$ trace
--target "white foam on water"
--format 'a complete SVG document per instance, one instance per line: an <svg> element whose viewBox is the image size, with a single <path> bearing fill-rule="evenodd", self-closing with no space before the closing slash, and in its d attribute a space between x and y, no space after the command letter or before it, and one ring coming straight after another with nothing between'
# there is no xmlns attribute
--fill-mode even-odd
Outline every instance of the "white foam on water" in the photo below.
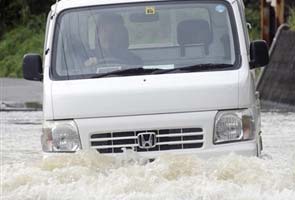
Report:
<svg viewBox="0 0 295 200"><path fill-rule="evenodd" d="M52 156L44 159L38 163L31 163L31 166L23 164L3 165L3 175L1 179L1 186L3 190L4 199L125 199L208 199L212 200L229 199L245 199L294 200L295 194L295 173L294 168L286 163L280 166L274 164L272 160L265 160L257 158L247 158L239 156L233 154L216 159L202 160L194 156L166 155L160 157L151 163L145 164L140 164L139 162L125 163L122 160L100 155L95 151L82 151L76 154L71 154L60 156Z"/></svg>
<svg viewBox="0 0 295 200"><path fill-rule="evenodd" d="M234 154L226 155L222 157L205 160L192 155L179 155L167 154L159 157L154 162L148 163L136 153L128 151L120 158L115 158L99 154L95 151L81 151L75 154L57 155L46 157L42 159L29 157L25 162L5 162L1 166L1 179L2 199L9 200L79 200L83 199L90 200L138 200L167 200L256 200L295 200L295 194L295 128L295 114L263 113L263 124L265 148L262 158L253 158L239 156Z"/></svg>

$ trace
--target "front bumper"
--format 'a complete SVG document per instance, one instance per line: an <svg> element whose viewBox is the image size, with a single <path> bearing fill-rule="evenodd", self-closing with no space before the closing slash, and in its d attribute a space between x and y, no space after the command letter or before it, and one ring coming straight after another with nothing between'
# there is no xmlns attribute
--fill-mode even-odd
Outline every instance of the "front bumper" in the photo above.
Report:
<svg viewBox="0 0 295 200"><path fill-rule="evenodd" d="M257 153L257 147L255 142L253 140L252 142L248 141L249 142L244 142L227 145L219 146L215 148L208 149L194 150L180 150L176 151L148 152L143 153L137 152L138 155L137 158L143 158L144 160L149 159L155 159L161 155L166 154L183 155L187 155L196 156L203 159L207 159L217 157L219 157L233 153L237 155L245 156L249 157L254 156L258 156ZM70 154L68 153L43 153L44 158L45 157L58 156L66 156ZM113 153L115 154L104 154L107 156L119 157L126 154L122 153L124 154Z"/></svg>

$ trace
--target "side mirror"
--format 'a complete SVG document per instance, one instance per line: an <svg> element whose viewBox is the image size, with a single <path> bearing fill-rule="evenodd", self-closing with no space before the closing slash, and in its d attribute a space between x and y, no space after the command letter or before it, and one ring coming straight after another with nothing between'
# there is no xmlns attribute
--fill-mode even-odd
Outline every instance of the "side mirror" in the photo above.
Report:
<svg viewBox="0 0 295 200"><path fill-rule="evenodd" d="M250 46L250 60L251 58L250 65L251 69L255 68L260 67L266 66L269 62L269 56L267 43L263 40L255 40L257 41L253 41Z"/></svg>
<svg viewBox="0 0 295 200"><path fill-rule="evenodd" d="M43 77L42 60L40 55L36 54L26 54L23 59L23 63L22 67L23 69L23 75L24 79L28 80L37 81L42 81Z"/></svg>

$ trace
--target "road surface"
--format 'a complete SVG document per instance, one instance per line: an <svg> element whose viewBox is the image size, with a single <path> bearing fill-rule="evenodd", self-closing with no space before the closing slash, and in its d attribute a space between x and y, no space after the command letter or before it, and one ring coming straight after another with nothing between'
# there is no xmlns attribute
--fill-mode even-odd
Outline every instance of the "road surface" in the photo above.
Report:
<svg viewBox="0 0 295 200"><path fill-rule="evenodd" d="M41 82L29 81L23 79L1 78L0 79L0 110L29 110L40 109L40 105L42 104L42 84Z"/></svg>

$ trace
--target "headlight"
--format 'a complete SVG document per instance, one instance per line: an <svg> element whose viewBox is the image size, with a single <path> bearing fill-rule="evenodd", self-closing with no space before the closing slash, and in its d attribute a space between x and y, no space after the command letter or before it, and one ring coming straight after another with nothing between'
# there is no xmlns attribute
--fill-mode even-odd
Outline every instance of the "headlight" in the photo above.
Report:
<svg viewBox="0 0 295 200"><path fill-rule="evenodd" d="M79 136L77 127L74 121L46 121L43 125L43 133L41 137L42 149L46 152L74 152L81 149L81 145L80 138Z"/></svg>
<svg viewBox="0 0 295 200"><path fill-rule="evenodd" d="M215 122L214 142L215 144L222 143L240 141L253 139L255 136L255 125L252 112L248 108L248 110L226 111L222 111L217 114Z"/></svg>

